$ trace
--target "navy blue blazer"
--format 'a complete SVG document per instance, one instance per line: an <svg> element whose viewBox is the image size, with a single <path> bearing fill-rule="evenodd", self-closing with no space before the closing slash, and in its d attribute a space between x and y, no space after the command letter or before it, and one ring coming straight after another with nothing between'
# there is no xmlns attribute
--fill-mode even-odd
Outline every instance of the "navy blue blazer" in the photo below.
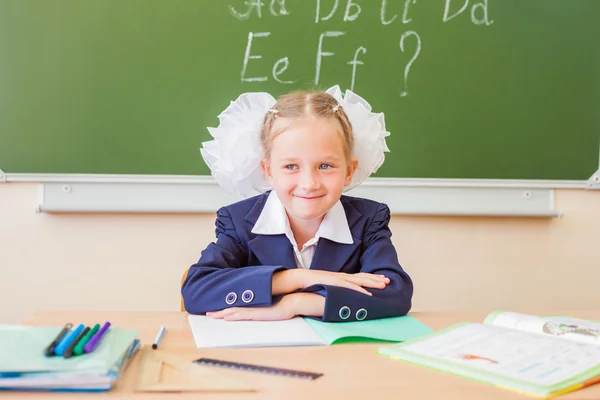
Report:
<svg viewBox="0 0 600 400"><path fill-rule="evenodd" d="M202 253L198 262L190 267L181 289L186 311L192 314L202 314L231 307L250 307L271 306L282 296L272 296L272 277L275 272L296 267L292 245L285 235L258 235L251 232L268 198L268 192L221 208L217 211L216 230L217 242L210 243ZM326 297L323 321L333 322L372 319L405 315L410 310L413 291L412 280L399 264L396 251L391 241L391 232L389 228L390 211L387 205L370 200L342 195L341 202L345 210L350 230L354 240L354 244L342 244L323 238L319 238L310 269L349 273L361 272L383 274L391 280L384 289L365 288L374 295L369 296L348 288L317 284L300 291L317 293Z"/></svg>

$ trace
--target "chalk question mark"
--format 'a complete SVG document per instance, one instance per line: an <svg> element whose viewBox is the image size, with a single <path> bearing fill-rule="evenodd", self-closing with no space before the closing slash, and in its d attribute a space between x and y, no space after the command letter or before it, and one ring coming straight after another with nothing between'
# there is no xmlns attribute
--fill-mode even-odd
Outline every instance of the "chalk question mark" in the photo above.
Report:
<svg viewBox="0 0 600 400"><path fill-rule="evenodd" d="M407 84L409 71L412 65L417 58L420 52L421 48L421 40L418 34L414 31L408 31L401 35L400 42L400 48L403 53L404 51L404 41L407 37L411 36L415 36L417 40L417 45L415 53L406 65L404 71L404 90L399 94L403 97L408 96L408 88Z"/></svg>

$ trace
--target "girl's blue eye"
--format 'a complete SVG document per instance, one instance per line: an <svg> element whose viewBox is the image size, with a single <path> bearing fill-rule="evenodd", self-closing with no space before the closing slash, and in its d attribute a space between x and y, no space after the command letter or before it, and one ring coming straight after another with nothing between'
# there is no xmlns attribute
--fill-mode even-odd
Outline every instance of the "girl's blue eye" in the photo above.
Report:
<svg viewBox="0 0 600 400"><path fill-rule="evenodd" d="M331 168L333 167L329 164L321 164L320 167L320 169L322 169L326 170Z"/></svg>
<svg viewBox="0 0 600 400"><path fill-rule="evenodd" d="M290 170L294 170L297 169L297 165L293 164L288 165L284 166L284 169Z"/></svg>

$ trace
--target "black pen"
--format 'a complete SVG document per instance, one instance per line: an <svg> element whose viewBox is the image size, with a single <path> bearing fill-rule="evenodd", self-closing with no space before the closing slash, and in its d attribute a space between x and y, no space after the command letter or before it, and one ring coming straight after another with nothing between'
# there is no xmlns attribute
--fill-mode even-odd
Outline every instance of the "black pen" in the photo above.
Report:
<svg viewBox="0 0 600 400"><path fill-rule="evenodd" d="M55 348L58 344L65 336L70 330L73 326L72 323L67 323L57 336L49 345L45 350L45 355L48 357L53 356Z"/></svg>
<svg viewBox="0 0 600 400"><path fill-rule="evenodd" d="M74 349L81 339L90 331L90 327L88 325L73 341L67 348L64 353L63 356L65 358L69 358L74 355L73 354Z"/></svg>

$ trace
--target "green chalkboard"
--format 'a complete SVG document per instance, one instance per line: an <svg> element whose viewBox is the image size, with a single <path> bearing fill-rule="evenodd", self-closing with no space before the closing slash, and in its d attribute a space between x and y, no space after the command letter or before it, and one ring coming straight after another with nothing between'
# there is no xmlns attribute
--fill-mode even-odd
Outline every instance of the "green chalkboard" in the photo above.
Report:
<svg viewBox="0 0 600 400"><path fill-rule="evenodd" d="M597 169L600 139L600 0L581 0L219 0L0 0L0 168L9 173L170 174L187 175L210 174L199 153L202 142L211 139L205 127L218 124L217 115L243 91L267 91L276 96L296 88L327 87L352 88L386 116L391 152L376 176L430 178L586 179Z"/></svg>

